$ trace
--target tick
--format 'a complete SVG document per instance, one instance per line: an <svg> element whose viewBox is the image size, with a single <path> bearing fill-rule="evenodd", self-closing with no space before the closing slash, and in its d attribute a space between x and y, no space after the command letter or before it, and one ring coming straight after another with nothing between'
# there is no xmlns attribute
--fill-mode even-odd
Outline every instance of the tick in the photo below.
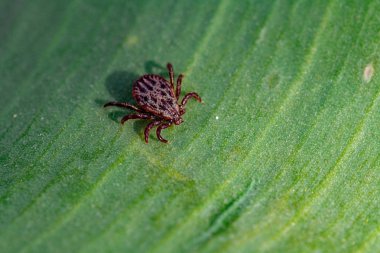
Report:
<svg viewBox="0 0 380 253"><path fill-rule="evenodd" d="M182 116L185 112L185 106L190 98L193 98L202 103L201 97L196 92L190 92L186 94L180 104L178 101L181 91L182 80L184 76L180 74L177 79L175 89L174 86L174 73L172 64L168 63L167 66L170 78L170 82L161 76L153 74L147 74L140 77L134 82L132 90L132 95L139 106L137 106L124 102L120 102L114 101L106 103L103 107L113 106L125 108L136 111L138 113L126 115L121 119L121 124L124 124L127 120L138 119L153 120L146 127L144 132L145 138L145 142L148 143L149 133L153 127L157 126L156 133L158 139L162 142L167 143L168 141L161 136L161 131L169 127L174 124L179 125L184 122Z"/></svg>

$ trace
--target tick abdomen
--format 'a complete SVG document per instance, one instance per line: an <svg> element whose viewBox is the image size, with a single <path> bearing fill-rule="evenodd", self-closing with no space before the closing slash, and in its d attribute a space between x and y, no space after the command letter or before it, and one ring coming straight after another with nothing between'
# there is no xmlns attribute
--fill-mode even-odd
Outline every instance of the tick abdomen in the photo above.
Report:
<svg viewBox="0 0 380 253"><path fill-rule="evenodd" d="M168 120L172 119L179 115L179 107L176 100L173 90L168 82L163 78L157 75L144 75L134 82L132 94L139 106L143 108L151 113L155 115L160 116Z"/></svg>

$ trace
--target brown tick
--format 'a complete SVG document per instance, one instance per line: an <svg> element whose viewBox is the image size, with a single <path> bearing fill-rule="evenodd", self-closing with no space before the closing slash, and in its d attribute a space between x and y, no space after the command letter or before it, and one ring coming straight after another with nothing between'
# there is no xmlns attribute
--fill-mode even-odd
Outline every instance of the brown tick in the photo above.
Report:
<svg viewBox="0 0 380 253"><path fill-rule="evenodd" d="M174 91L174 73L172 64L168 63L167 66L170 78L170 82L161 76L153 74L144 75L135 81L133 85L132 95L136 101L139 107L123 102L117 102L115 101L106 103L103 107L111 106L115 106L130 109L136 111L137 113L124 116L121 121L122 124L128 120L133 119L141 119L154 120L146 126L144 133L145 135L145 142L148 143L149 133L153 127L158 126L156 130L157 138L162 142L167 143L167 140L161 136L161 131L174 123L176 125L180 125L183 121L182 116L185 112L185 106L189 99L193 98L202 103L202 101L199 95L194 92L187 93L179 105L178 101L181 90L182 80L184 76L180 74L177 79L177 85Z"/></svg>

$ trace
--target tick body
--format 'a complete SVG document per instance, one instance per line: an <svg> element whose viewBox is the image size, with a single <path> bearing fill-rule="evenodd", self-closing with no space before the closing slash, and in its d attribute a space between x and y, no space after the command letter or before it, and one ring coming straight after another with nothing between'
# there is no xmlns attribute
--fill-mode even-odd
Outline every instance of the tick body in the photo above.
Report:
<svg viewBox="0 0 380 253"><path fill-rule="evenodd" d="M104 107L115 106L133 110L137 113L126 115L120 120L123 125L127 120L136 119L141 119L152 120L146 127L144 132L145 138L145 142L148 143L149 133L152 128L157 126L156 133L158 139L162 142L167 143L168 141L161 136L161 131L164 129L169 127L174 124L179 126L183 121L182 116L185 112L185 106L189 99L193 98L202 103L202 101L199 95L194 92L187 93L179 104L179 97L181 92L181 88L183 76L182 74L179 75L176 82L176 87L174 87L174 73L172 64L168 63L167 66L170 78L169 82L161 76L152 74L143 75L133 83L132 95L139 106L135 106L124 102L118 102L114 101L106 103Z"/></svg>

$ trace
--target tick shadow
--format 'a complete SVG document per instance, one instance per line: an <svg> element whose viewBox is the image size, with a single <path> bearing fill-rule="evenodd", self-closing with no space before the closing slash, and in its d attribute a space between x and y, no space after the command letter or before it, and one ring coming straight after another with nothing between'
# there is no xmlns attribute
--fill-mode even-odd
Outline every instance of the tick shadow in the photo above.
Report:
<svg viewBox="0 0 380 253"><path fill-rule="evenodd" d="M135 104L135 102L132 96L132 92L133 82L140 76L135 73L126 71L119 70L112 73L107 77L105 82L105 86L110 95L111 95L112 99L96 99L95 101L97 105L103 107L105 103L112 101L125 102ZM113 110L109 112L108 117L112 120L119 123L121 117L129 113L128 110L124 110L121 108L116 109L118 110Z"/></svg>
<svg viewBox="0 0 380 253"><path fill-rule="evenodd" d="M151 60L146 62L145 63L145 67L146 73L151 73L156 74L162 76L167 79L169 79L169 76L168 71L166 67L166 65L162 65L157 63L157 62Z"/></svg>
<svg viewBox="0 0 380 253"><path fill-rule="evenodd" d="M132 91L133 83L141 76L136 73L122 70L117 70L112 73L107 77L105 82L105 86L112 98L111 100L121 102L126 102L131 104L136 105L136 101L134 99L132 95ZM166 78L170 78L165 65L161 65L156 62L151 60L145 62L144 66L145 70L145 73L151 73L160 75ZM114 109L110 110L108 116L111 120L115 122L120 123L120 119L125 115L133 113L133 111L121 108L113 107ZM140 134L142 129L148 124L145 120L137 120L133 122L133 127L134 131ZM102 107L105 103L110 102L110 100L96 99L96 104Z"/></svg>

